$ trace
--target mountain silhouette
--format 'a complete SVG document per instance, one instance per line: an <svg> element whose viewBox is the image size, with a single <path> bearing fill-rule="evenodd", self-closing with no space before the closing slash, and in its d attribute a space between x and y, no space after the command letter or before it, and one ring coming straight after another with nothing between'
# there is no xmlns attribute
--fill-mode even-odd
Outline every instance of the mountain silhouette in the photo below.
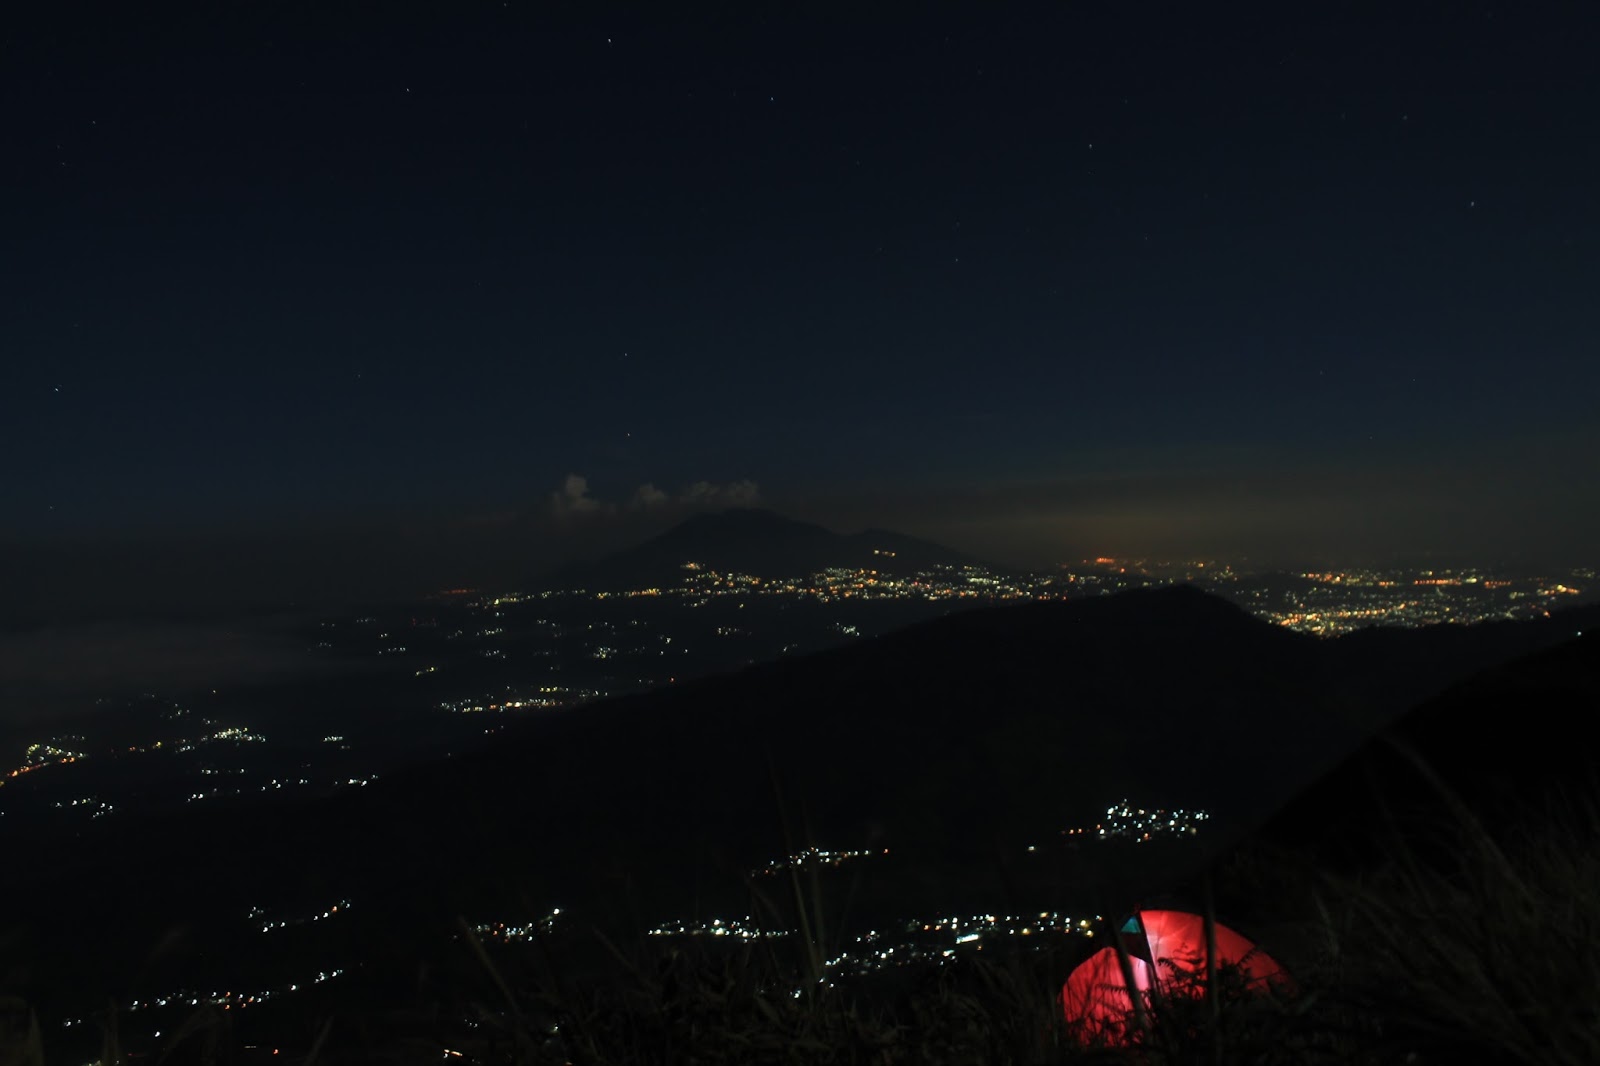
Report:
<svg viewBox="0 0 1600 1066"><path fill-rule="evenodd" d="M874 569L893 574L908 574L935 566L974 564L976 559L939 545L903 534L878 529L843 535L819 525L790 519L766 509L743 508L697 514L643 543L597 560L568 564L545 581L547 585L607 590L675 585L683 581L686 562L724 573L741 573L766 578L802 578L830 568Z"/></svg>
<svg viewBox="0 0 1600 1066"><path fill-rule="evenodd" d="M1312 841L1318 863L1336 866L1374 864L1398 832L1411 840L1454 839L1440 830L1469 821L1493 833L1515 830L1577 801L1565 814L1582 813L1583 797L1594 796L1600 781L1600 761L1574 731L1600 713L1600 632L1593 631L1596 611L1590 606L1560 617L1573 639L1485 669L1453 685L1396 720L1287 803L1261 828L1259 843L1288 850ZM1582 635L1575 633L1581 619L1589 623Z"/></svg>

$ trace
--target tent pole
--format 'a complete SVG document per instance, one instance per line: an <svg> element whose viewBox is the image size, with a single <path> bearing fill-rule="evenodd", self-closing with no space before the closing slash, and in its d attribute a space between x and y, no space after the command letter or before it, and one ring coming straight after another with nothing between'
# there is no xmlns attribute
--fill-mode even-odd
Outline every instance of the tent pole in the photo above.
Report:
<svg viewBox="0 0 1600 1066"><path fill-rule="evenodd" d="M1120 927L1114 923L1107 923L1107 927L1118 961L1123 983L1131 1004L1135 1025L1147 1041L1151 1033L1149 1019L1144 1000L1137 987L1132 960L1122 939ZM1134 910L1134 920L1140 931L1140 936L1146 936L1142 920L1137 909ZM1156 985L1155 975L1152 974L1152 989Z"/></svg>

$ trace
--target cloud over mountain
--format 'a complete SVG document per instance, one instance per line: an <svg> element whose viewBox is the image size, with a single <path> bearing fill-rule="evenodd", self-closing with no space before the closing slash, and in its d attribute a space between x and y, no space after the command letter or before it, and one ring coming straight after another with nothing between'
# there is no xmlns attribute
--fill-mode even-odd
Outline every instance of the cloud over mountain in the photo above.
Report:
<svg viewBox="0 0 1600 1066"><path fill-rule="evenodd" d="M759 486L753 481L745 479L722 484L700 481L689 486L679 498L679 502L692 506L745 507L754 505L760 498Z"/></svg>
<svg viewBox="0 0 1600 1066"><path fill-rule="evenodd" d="M548 495L548 513L559 520L586 515L609 515L624 511L652 511L666 509L690 510L709 508L750 507L761 499L759 485L748 478L721 483L704 480L694 482L675 493L658 488L654 483L642 483L622 502L604 500L593 495L586 476L574 473L567 475L560 487Z"/></svg>
<svg viewBox="0 0 1600 1066"><path fill-rule="evenodd" d="M559 517L603 511L611 507L590 495L586 477L575 474L568 474L560 489L550 494L550 512Z"/></svg>

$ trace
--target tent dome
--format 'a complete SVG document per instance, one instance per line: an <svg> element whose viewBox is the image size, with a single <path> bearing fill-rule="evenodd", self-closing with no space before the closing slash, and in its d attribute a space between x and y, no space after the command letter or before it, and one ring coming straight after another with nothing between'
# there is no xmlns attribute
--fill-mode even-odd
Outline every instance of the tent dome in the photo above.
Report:
<svg viewBox="0 0 1600 1066"><path fill-rule="evenodd" d="M1206 932L1202 916L1180 911L1145 910L1130 918L1120 931L1138 993L1147 994L1157 979L1164 994L1198 993L1206 970ZM1075 968L1063 986L1062 1003L1068 1022L1076 1025L1086 1041L1100 1035L1118 1038L1133 1008L1115 948L1106 946ZM1283 967L1245 937L1219 923L1214 926L1218 966L1236 966L1249 985L1265 988L1272 980L1287 981ZM1181 980L1194 974L1200 981Z"/></svg>

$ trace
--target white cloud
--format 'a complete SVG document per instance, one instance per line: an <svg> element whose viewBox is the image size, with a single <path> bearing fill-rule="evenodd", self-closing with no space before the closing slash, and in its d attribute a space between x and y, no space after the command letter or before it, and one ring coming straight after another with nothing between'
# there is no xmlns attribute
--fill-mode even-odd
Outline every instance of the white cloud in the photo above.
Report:
<svg viewBox="0 0 1600 1066"><path fill-rule="evenodd" d="M557 491L550 494L550 510L557 518L597 512L612 509L590 494L586 477L570 473L564 480L562 487Z"/></svg>
<svg viewBox="0 0 1600 1066"><path fill-rule="evenodd" d="M634 492L630 505L633 509L649 509L667 504L671 498L667 493L659 489L649 482L638 487Z"/></svg>
<svg viewBox="0 0 1600 1066"><path fill-rule="evenodd" d="M611 514L621 511L650 511L668 508L685 509L746 507L755 505L760 499L759 486L754 480L744 479L723 483L696 481L677 493L667 492L650 483L640 484L625 503L621 505L603 500L591 494L587 477L569 473L558 490L549 494L549 512L558 519L593 514Z"/></svg>
<svg viewBox="0 0 1600 1066"><path fill-rule="evenodd" d="M720 484L704 481L697 482L688 487L680 497L680 502L692 506L715 506L734 507L751 506L760 500L759 486L752 480L745 479L724 484Z"/></svg>

